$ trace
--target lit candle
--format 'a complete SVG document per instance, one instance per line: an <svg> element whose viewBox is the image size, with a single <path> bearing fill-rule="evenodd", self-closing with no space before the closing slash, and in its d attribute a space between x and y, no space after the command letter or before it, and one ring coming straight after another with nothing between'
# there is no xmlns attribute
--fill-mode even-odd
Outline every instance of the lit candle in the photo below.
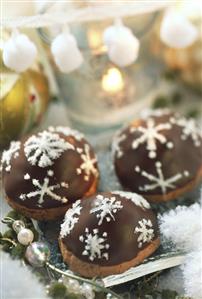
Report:
<svg viewBox="0 0 202 299"><path fill-rule="evenodd" d="M106 47L103 45L102 40L102 32L101 30L99 31L93 28L89 28L87 33L89 46L90 48L94 53L94 54L98 54L101 53L106 52Z"/></svg>
<svg viewBox="0 0 202 299"><path fill-rule="evenodd" d="M125 84L124 83L123 77L122 74L117 68L113 67L113 68L108 69L107 73L103 75L102 82L102 86L103 90L109 93L115 94L123 90Z"/></svg>

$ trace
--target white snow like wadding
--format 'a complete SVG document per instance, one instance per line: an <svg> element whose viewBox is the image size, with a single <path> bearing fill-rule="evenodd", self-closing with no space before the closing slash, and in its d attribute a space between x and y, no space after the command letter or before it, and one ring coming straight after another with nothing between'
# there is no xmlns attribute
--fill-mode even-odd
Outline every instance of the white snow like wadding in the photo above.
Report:
<svg viewBox="0 0 202 299"><path fill-rule="evenodd" d="M118 195L127 199L131 201L137 206L141 207L143 209L150 209L151 207L148 201L144 199L141 195L135 193L123 191L113 191L112 194Z"/></svg>
<svg viewBox="0 0 202 299"><path fill-rule="evenodd" d="M51 132L56 132L64 134L66 136L71 136L75 137L76 140L81 141L83 138L84 140L84 135L78 131L70 128L71 127L58 126L56 127L49 127L48 131L49 130Z"/></svg>
<svg viewBox="0 0 202 299"><path fill-rule="evenodd" d="M16 159L19 155L20 145L21 147L21 142L17 141L12 141L10 145L10 148L7 150L6 150L3 152L1 162L3 167L3 163L4 164L6 165L5 169L8 173L11 169L11 160L12 158Z"/></svg>
<svg viewBox="0 0 202 299"><path fill-rule="evenodd" d="M64 221L62 225L61 226L61 230L60 234L61 238L63 238L69 234L73 229L76 223L78 223L80 214L82 209L81 204L80 206L81 200L77 200L72 206L72 208L68 209L65 215Z"/></svg>
<svg viewBox="0 0 202 299"><path fill-rule="evenodd" d="M91 174L97 176L98 176L98 171L95 165L97 163L97 159L95 158L91 158L90 153L90 148L88 144L85 144L84 146L84 150L80 148L78 149L81 155L82 162L79 168L76 169L78 175L81 175L83 171L84 173L84 179L85 181L89 181Z"/></svg>
<svg viewBox="0 0 202 299"><path fill-rule="evenodd" d="M138 234L138 240L137 238L138 243L138 247L141 248L144 244L142 243L148 243L152 240L154 236L154 232L152 223L150 219L146 220L148 219L143 218L142 220L138 221L139 226L135 227L135 234Z"/></svg>
<svg viewBox="0 0 202 299"><path fill-rule="evenodd" d="M179 249L185 251L189 251L193 249L202 248L202 236L201 238L202 232L202 209L199 203L195 203L189 207L183 206L179 206L175 209L168 212L159 217L160 232L165 240L170 240Z"/></svg>
<svg viewBox="0 0 202 299"><path fill-rule="evenodd" d="M84 250L82 253L82 255L88 256L89 260L92 261L97 258L97 259L101 259L104 258L107 260L109 259L109 255L107 251L106 250L110 247L108 243L106 243L107 241L107 233L105 232L100 235L99 234L99 230L97 229L93 229L93 231L91 233L87 227L85 230L85 235L81 235L79 238L79 239L83 244L84 242Z"/></svg>
<svg viewBox="0 0 202 299"><path fill-rule="evenodd" d="M152 174L145 171L146 170L140 170L142 169L138 166L135 167L135 172L140 173L143 177L147 178L149 182L152 182L150 184L146 184L143 186L139 186L139 190L141 191L145 191L154 190L159 187L164 195L167 191L167 189L175 189L176 187L175 183L184 177L188 177L189 176L189 172L186 170L182 173L178 173L168 178L165 178L165 177L162 170L162 165L160 161L157 161L155 164L156 171L157 175Z"/></svg>
<svg viewBox="0 0 202 299"><path fill-rule="evenodd" d="M90 211L91 214L96 214L96 216L99 220L98 225L101 225L105 219L108 223L109 222L112 220L116 221L115 220L115 215L118 211L122 209L124 207L121 205L121 201L117 200L116 197L107 198L102 195L97 195L95 200L93 204L93 208Z"/></svg>
<svg viewBox="0 0 202 299"><path fill-rule="evenodd" d="M31 178L29 174L25 174L24 178L25 180L29 180L31 179L33 186L36 189L26 194L21 194L19 198L23 201L35 197L37 197L37 202L39 207L42 207L42 205L44 202L44 196L46 195L50 197L50 198L54 200L59 201L62 203L67 203L68 201L68 199L59 195L55 193L56 190L61 188L61 187L65 188L69 188L69 186L67 183L63 182L56 184L52 185L51 186L49 177L53 177L53 173L50 169L47 173L47 177L44 178L42 183L37 179Z"/></svg>
<svg viewBox="0 0 202 299"><path fill-rule="evenodd" d="M181 271L182 270L184 282L184 288L186 296L189 296L194 299L202 299L202 249L201 251L202 245L202 206L201 208L202 201L202 197L200 203L196 203L188 207L184 206L179 206L175 209L165 213L161 216L159 216L159 221L160 231L162 236L161 239L167 241L171 241L175 245L177 249L188 253L185 257L185 261L180 267Z"/></svg>
<svg viewBox="0 0 202 299"><path fill-rule="evenodd" d="M45 167L53 165L53 161L59 158L64 151L69 150L74 150L74 146L59 136L58 134L45 131L44 131L42 132L41 132L36 135L31 136L25 143L24 147L24 151L28 161L29 161L31 165L37 165L40 167Z"/></svg>
<svg viewBox="0 0 202 299"><path fill-rule="evenodd" d="M132 143L132 147L133 149L137 149L140 145L145 143L146 144L146 148L148 151L148 157L152 159L156 158L157 154L156 152L157 150L157 141L161 143L162 144L166 144L167 149L172 149L174 145L171 141L167 140L166 136L160 131L169 130L172 128L172 124L168 122L159 124L156 125L154 120L150 117L146 122L146 127L140 126L136 128L134 127L130 128L130 133L137 133L135 132L141 133L140 137L136 138Z"/></svg>

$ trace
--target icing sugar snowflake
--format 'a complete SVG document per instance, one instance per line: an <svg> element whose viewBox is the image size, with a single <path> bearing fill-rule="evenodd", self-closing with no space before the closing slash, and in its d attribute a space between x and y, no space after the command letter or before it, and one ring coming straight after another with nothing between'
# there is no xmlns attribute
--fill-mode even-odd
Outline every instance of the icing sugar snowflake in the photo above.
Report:
<svg viewBox="0 0 202 299"><path fill-rule="evenodd" d="M19 152L21 144L19 141L12 141L10 145L10 148L7 150L3 152L1 162L3 165L5 162L6 166L5 169L8 173L11 169L11 164L10 164L12 157L17 158L19 156Z"/></svg>
<svg viewBox="0 0 202 299"><path fill-rule="evenodd" d="M68 209L65 215L64 223L61 226L61 231L60 236L63 238L71 232L77 222L78 222L82 207L80 206L81 200L77 200L72 206L72 208Z"/></svg>
<svg viewBox="0 0 202 299"><path fill-rule="evenodd" d="M66 141L57 134L52 133L50 132L45 131L41 132L36 135L31 136L26 142L24 147L24 151L27 158L29 162L33 165L37 165L40 167L45 167L49 166L53 164L53 160L59 158L64 151L69 149L73 150L74 146L68 142Z"/></svg>
<svg viewBox="0 0 202 299"><path fill-rule="evenodd" d="M126 139L126 135L124 134L120 135L115 136L115 137L112 144L112 154L115 155L116 153L117 157L117 158L121 158L123 156L123 152L121 148L120 143Z"/></svg>
<svg viewBox="0 0 202 299"><path fill-rule="evenodd" d="M105 218L107 222L110 222L111 220L115 220L115 218L113 214L116 214L118 211L124 207L121 205L121 201L118 200L114 197L109 198L105 197L102 195L97 195L97 196L94 202L94 207L90 210L90 214L94 214L95 213L97 218L99 219L98 226L99 224L100 226Z"/></svg>
<svg viewBox="0 0 202 299"><path fill-rule="evenodd" d="M132 201L135 205L140 207L144 209L150 209L150 204L141 196L135 193L122 191L115 191L111 193L119 195L122 197L126 197L125 198Z"/></svg>
<svg viewBox="0 0 202 299"><path fill-rule="evenodd" d="M27 180L31 180L33 185L34 186L36 190L34 191L32 191L26 194L22 194L20 195L20 199L23 200L29 199L33 197L38 197L38 206L41 207L44 201L44 196L47 195L52 199L55 200L59 201L63 203L67 203L68 201L68 199L59 195L56 194L55 191L56 190L62 187L64 188L68 188L69 187L67 183L64 182L53 185L50 185L50 181L49 176L50 178L53 174L52 172L48 171L47 174L48 176L44 178L42 183L37 179L31 179L30 175L29 174L25 174L24 179Z"/></svg>
<svg viewBox="0 0 202 299"><path fill-rule="evenodd" d="M49 131L52 132L56 132L61 133L67 136L74 136L76 140L77 139L79 141L81 141L84 137L85 136L81 133L68 127L65 127L59 126L55 128L53 127L49 127Z"/></svg>
<svg viewBox="0 0 202 299"><path fill-rule="evenodd" d="M181 127L182 127L182 131L181 138L183 140L187 140L189 136L190 137L191 137L193 141L195 146L198 147L201 145L201 141L202 135L197 126L194 120L192 119L187 119L183 118L179 119L174 119L176 118L172 117L171 120L172 123L176 124Z"/></svg>
<svg viewBox="0 0 202 299"><path fill-rule="evenodd" d="M99 234L99 230L97 229L93 229L92 233L91 231L90 233L88 228L85 229L85 233L84 237L82 234L79 238L79 240L85 244L85 247L83 253L82 251L82 255L84 255L88 256L90 261L92 261L96 258L100 259L105 258L107 261L109 258L109 254L105 251L110 247L108 243L106 243L107 241L107 234L105 231L100 237Z"/></svg>
<svg viewBox="0 0 202 299"><path fill-rule="evenodd" d="M165 178L162 169L162 165L160 161L159 161L155 163L156 173L157 171L157 176L150 174L147 172L143 170L141 170L139 166L136 166L135 169L136 172L141 174L144 177L148 179L151 183L152 184L147 184L142 187L138 187L140 191L144 191L153 190L157 188L161 188L163 194L165 194L167 190L168 189L172 189L176 188L175 183L179 180L184 176L186 177L189 176L189 172L188 171L184 171L183 174L179 173L176 174L168 178Z"/></svg>
<svg viewBox="0 0 202 299"><path fill-rule="evenodd" d="M160 131L165 130L170 130L173 126L169 123L164 123L155 125L155 121L151 118L146 121L146 127L138 126L140 127L136 128L132 127L130 130L131 133L135 132L139 132L142 133L140 137L136 138L132 143L132 147L133 149L137 149L140 145L146 143L146 148L149 152L148 155L151 159L155 158L157 154L156 155L157 146L156 141L158 141L162 144L166 144L167 148L173 148L173 143L167 140L165 135L164 137L164 135L160 133Z"/></svg>
<svg viewBox="0 0 202 299"><path fill-rule="evenodd" d="M97 161L97 159L95 158L91 158L90 155L90 148L88 144L85 144L84 149L84 153L83 151L80 147L78 150L78 152L81 153L81 158L83 161L79 168L76 169L78 175L82 174L82 170L83 171L85 175L84 176L84 180L87 181L90 179L90 175L92 174L96 176L98 175L98 172L95 166L95 164Z"/></svg>
<svg viewBox="0 0 202 299"><path fill-rule="evenodd" d="M151 220L146 220L144 217L142 220L138 221L139 226L135 227L135 234L139 234L137 241L138 241L138 246L140 249L143 245L143 243L149 243L154 237L154 231L153 226Z"/></svg>

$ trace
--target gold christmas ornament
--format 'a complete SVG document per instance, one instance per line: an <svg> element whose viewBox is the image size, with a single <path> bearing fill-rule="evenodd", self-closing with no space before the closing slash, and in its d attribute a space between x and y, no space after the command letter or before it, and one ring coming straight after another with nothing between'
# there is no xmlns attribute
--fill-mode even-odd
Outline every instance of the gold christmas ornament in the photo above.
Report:
<svg viewBox="0 0 202 299"><path fill-rule="evenodd" d="M22 74L18 74L8 71L3 66L1 71L0 86L1 90L0 99L0 150L2 150L8 145L11 140L16 140L23 134L27 132L39 123L47 107L49 100L49 94L48 83L47 79L44 74L33 70L29 70Z"/></svg>

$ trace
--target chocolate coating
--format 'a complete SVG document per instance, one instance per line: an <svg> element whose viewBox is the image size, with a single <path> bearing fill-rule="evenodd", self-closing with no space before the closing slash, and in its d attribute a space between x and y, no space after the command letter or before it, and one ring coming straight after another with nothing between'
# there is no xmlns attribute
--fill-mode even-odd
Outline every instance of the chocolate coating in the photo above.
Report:
<svg viewBox="0 0 202 299"><path fill-rule="evenodd" d="M3 179L5 191L8 198L18 204L31 209L46 209L57 208L64 205L68 206L76 200L83 197L89 190L98 176L98 171L96 158L92 148L81 134L68 128L58 127L56 128L50 128L46 131L25 138L20 142L13 142L9 150L5 152L2 157ZM43 150L43 152L36 152L40 146ZM38 144L35 144L36 140L30 138L37 138Z"/></svg>
<svg viewBox="0 0 202 299"><path fill-rule="evenodd" d="M145 119L141 119L133 122L126 128L121 131L115 138L113 146L114 152L115 171L121 183L125 189L141 194L149 199L150 196L159 196L163 199L171 191L174 199L176 191L187 186L199 176L202 176L202 140L201 133L196 127L193 120L186 120L170 113L164 113L166 114L152 115Z"/></svg>
<svg viewBox="0 0 202 299"><path fill-rule="evenodd" d="M152 211L148 202L138 195L126 192L116 192L99 193L96 196L92 196L80 202L77 200L77 207L73 206L71 215L67 212L61 231L60 239L66 249L79 259L85 262L102 266L108 266L117 265L134 259L140 251L145 249L152 241L158 239L158 226L156 217ZM99 244L97 242L98 238L102 239ZM111 201L112 206L109 205Z"/></svg>

